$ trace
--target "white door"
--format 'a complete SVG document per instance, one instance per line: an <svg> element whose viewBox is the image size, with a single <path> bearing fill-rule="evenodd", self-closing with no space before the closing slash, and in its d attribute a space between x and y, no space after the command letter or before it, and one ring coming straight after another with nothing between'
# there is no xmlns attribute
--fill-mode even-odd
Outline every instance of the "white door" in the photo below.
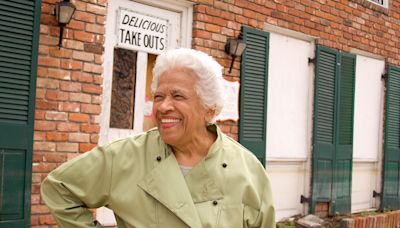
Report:
<svg viewBox="0 0 400 228"><path fill-rule="evenodd" d="M166 33L163 37L162 47L163 51L180 47L190 47L191 43L192 17L192 4L184 1L159 1L141 0L137 1L121 0L113 0L108 2L108 9L106 27L105 52L104 57L104 73L102 107L100 122L101 129L100 134L99 145L104 144L115 139L124 137L142 132L151 126L150 120L152 101L149 89L152 76L151 71L152 65L159 51L154 52L148 48L131 45L121 45L121 40L125 38L126 43L135 44L135 41L143 41L145 37L142 32L141 40L134 40L136 35L132 34L122 33L123 28L123 24L138 25L143 22L141 28L150 30L150 25L147 21L160 22L166 29ZM104 225L114 225L115 221L111 212L103 208L97 211L97 219ZM122 105L117 102L121 102L119 95L128 101ZM131 18L123 18L126 14L133 15ZM141 17L143 21L137 20L133 20ZM127 121L123 123L118 123L121 121ZM127 91L117 91L125 89ZM123 109L117 106L123 106ZM125 96L130 93L129 97ZM121 86L117 85L120 82Z"/></svg>

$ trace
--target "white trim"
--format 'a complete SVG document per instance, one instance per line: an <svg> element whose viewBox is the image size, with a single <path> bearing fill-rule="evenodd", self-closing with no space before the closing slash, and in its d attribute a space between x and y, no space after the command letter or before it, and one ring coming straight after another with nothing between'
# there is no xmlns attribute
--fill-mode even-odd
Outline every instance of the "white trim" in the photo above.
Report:
<svg viewBox="0 0 400 228"><path fill-rule="evenodd" d="M368 52L355 48L351 48L350 51L350 53L363 56L376 59L381 60L385 60L385 57L378 55Z"/></svg>
<svg viewBox="0 0 400 228"><path fill-rule="evenodd" d="M266 24L264 28L264 31L269 32L271 32L287 36L298 39L310 42L315 42L315 40L319 39L319 37L308 35L303 33L288 29L277 26L270 24Z"/></svg>

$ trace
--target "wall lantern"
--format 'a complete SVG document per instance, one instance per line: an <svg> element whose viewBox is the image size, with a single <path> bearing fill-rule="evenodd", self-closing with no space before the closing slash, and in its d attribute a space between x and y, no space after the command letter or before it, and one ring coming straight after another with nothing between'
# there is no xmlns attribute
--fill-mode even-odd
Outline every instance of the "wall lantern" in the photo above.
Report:
<svg viewBox="0 0 400 228"><path fill-rule="evenodd" d="M235 58L241 56L244 51L246 47L246 44L240 35L238 38L229 38L226 43L225 46L225 51L228 55L232 56L232 61L229 70L229 72L230 74L234 63Z"/></svg>
<svg viewBox="0 0 400 228"><path fill-rule="evenodd" d="M56 4L55 9L55 13L56 19L60 27L60 31L59 42L58 46L61 48L62 44L63 30L65 25L67 25L70 21L74 12L75 12L76 7L68 0L64 0Z"/></svg>

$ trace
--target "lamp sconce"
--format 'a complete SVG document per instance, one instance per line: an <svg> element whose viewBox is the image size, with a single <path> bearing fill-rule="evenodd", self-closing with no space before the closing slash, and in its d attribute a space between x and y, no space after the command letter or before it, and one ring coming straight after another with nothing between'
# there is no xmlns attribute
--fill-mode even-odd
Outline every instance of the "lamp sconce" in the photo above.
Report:
<svg viewBox="0 0 400 228"><path fill-rule="evenodd" d="M226 43L225 46L225 52L232 57L232 61L229 69L229 73L231 73L232 68L236 57L240 57L243 53L246 47L246 44L240 35L238 38L229 38Z"/></svg>
<svg viewBox="0 0 400 228"><path fill-rule="evenodd" d="M65 26L69 23L72 17L72 16L76 9L75 5L70 2L70 0L63 0L55 5L55 13L56 19L60 27L59 43L58 45L61 49L62 45L63 31Z"/></svg>

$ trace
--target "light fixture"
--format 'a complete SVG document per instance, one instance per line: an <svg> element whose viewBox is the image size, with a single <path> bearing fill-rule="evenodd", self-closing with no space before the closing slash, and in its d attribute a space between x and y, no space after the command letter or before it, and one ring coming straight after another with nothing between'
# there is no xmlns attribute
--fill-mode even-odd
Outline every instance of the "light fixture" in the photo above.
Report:
<svg viewBox="0 0 400 228"><path fill-rule="evenodd" d="M76 8L74 4L73 4L68 0L64 0L56 4L55 9L55 13L56 19L60 27L60 31L59 42L58 46L61 48L62 44L63 31L64 27L65 26L69 23Z"/></svg>
<svg viewBox="0 0 400 228"><path fill-rule="evenodd" d="M229 69L229 73L231 73L232 68L236 57L237 57L241 56L244 51L246 47L246 44L240 35L238 38L229 38L226 43L225 46L225 52L231 56L232 57L232 61Z"/></svg>

